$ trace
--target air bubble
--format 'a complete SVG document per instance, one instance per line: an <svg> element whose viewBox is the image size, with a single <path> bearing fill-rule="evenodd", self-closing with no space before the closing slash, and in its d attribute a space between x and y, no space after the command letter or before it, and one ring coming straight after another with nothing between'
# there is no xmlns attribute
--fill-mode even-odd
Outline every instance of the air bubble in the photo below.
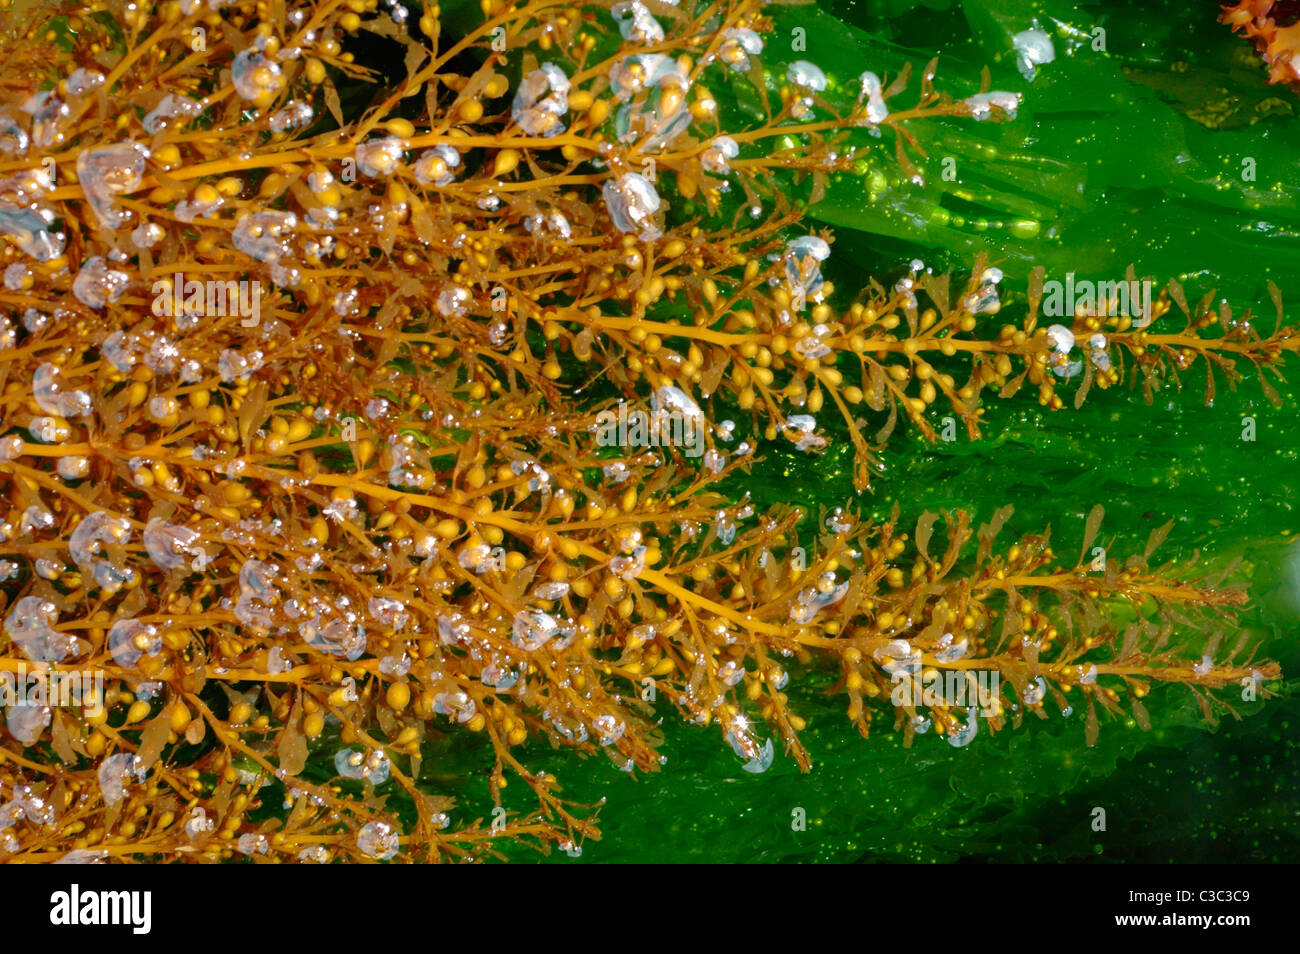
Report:
<svg viewBox="0 0 1300 954"><path fill-rule="evenodd" d="M755 56L763 51L763 41L757 33L747 28L730 28L724 32L718 55L721 60L734 71L746 71L750 69L750 56Z"/></svg>
<svg viewBox="0 0 1300 954"><path fill-rule="evenodd" d="M285 133L310 125L314 118L314 112L312 107L309 103L295 99L269 117L268 124L272 131L276 133Z"/></svg>
<svg viewBox="0 0 1300 954"><path fill-rule="evenodd" d="M347 748L335 753L334 762L336 772L342 777L352 779L364 779L377 786L389 780L391 772L391 766L387 755L381 750L360 750Z"/></svg>
<svg viewBox="0 0 1300 954"><path fill-rule="evenodd" d="M143 127L151 134L155 134L171 126L171 120L178 118L191 119L198 117L203 111L202 104L182 95L168 93L159 102L142 120Z"/></svg>
<svg viewBox="0 0 1300 954"><path fill-rule="evenodd" d="M56 381L57 369L52 363L46 362L41 364L33 374L32 391L33 397L39 407L48 414L66 418L88 416L92 410L91 398L87 392L79 390L64 391Z"/></svg>
<svg viewBox="0 0 1300 954"><path fill-rule="evenodd" d="M611 9L611 15L618 24L623 38L632 42L648 44L661 42L665 36L663 29L651 14L647 7L638 0L616 3Z"/></svg>
<svg viewBox="0 0 1300 954"><path fill-rule="evenodd" d="M552 616L538 609L526 609L518 612L514 618L512 630L514 644L527 651L534 651L541 648L559 632L559 624Z"/></svg>
<svg viewBox="0 0 1300 954"><path fill-rule="evenodd" d="M196 546L201 534L192 528L170 524L158 518L149 520L143 533L144 545L151 560L161 569L168 572L184 567L187 562L184 554L197 554Z"/></svg>
<svg viewBox="0 0 1300 954"><path fill-rule="evenodd" d="M162 650L163 644L156 626L130 619L116 621L108 633L108 648L114 659L121 666L128 669L135 669L143 655L155 656Z"/></svg>
<svg viewBox="0 0 1300 954"><path fill-rule="evenodd" d="M520 83L512 104L512 117L526 135L549 137L562 133L566 128L562 117L567 114L568 106L569 79L557 65L546 63L526 75Z"/></svg>
<svg viewBox="0 0 1300 954"><path fill-rule="evenodd" d="M357 834L357 846L366 855L381 860L388 860L397 854L399 847L399 837L388 823L377 821L368 822Z"/></svg>
<svg viewBox="0 0 1300 954"><path fill-rule="evenodd" d="M130 276L124 272L109 268L104 258L99 256L94 256L85 260L73 282L72 289L76 298L88 307L98 310L115 301L123 294L130 282Z"/></svg>
<svg viewBox="0 0 1300 954"><path fill-rule="evenodd" d="M236 55L231 66L232 84L240 97L253 102L257 105L266 105L278 94L285 84L283 73L279 64L269 59L261 52L254 48L248 48Z"/></svg>
<svg viewBox="0 0 1300 954"><path fill-rule="evenodd" d="M113 547L122 547L129 541L131 526L127 518L115 517L103 511L96 511L83 518L69 538L69 550L74 560L82 571L89 574L97 585L107 593L113 593L125 586L132 584L137 578L137 572L130 567L117 565L109 560L98 560L94 557L99 553L101 544L107 544Z"/></svg>
<svg viewBox="0 0 1300 954"><path fill-rule="evenodd" d="M0 152L13 155L24 155L28 150L30 142L27 132L6 112L0 112Z"/></svg>
<svg viewBox="0 0 1300 954"><path fill-rule="evenodd" d="M992 114L992 110L996 108L1005 113L1008 118L1015 119L1021 100L1021 94L1012 92L995 90L984 93L976 94L967 98L963 102L970 107L972 117L978 121L987 120Z"/></svg>
<svg viewBox="0 0 1300 954"><path fill-rule="evenodd" d="M155 223L143 223L135 228L131 233L131 240L136 247L142 249L151 248L163 239L167 233L162 227Z"/></svg>
<svg viewBox="0 0 1300 954"><path fill-rule="evenodd" d="M296 216L290 212L262 211L249 214L239 221L232 232L232 242L239 251L266 264L273 264L289 254L289 241L298 224Z"/></svg>
<svg viewBox="0 0 1300 954"><path fill-rule="evenodd" d="M386 178L392 175L401 167L405 149L405 141L395 137L389 137L360 144L356 147L355 158L358 169L364 175L374 178Z"/></svg>
<svg viewBox="0 0 1300 954"><path fill-rule="evenodd" d="M0 231L11 238L23 252L38 261L44 262L49 261L62 255L66 245L66 237L63 232L52 233L47 229L48 223L41 214L27 209L0 208Z"/></svg>
<svg viewBox="0 0 1300 954"><path fill-rule="evenodd" d="M1046 684L1043 676L1038 676L1025 690L1022 696L1022 700L1026 705L1031 706L1036 705L1041 702L1046 693Z"/></svg>
<svg viewBox="0 0 1300 954"><path fill-rule="evenodd" d="M16 602L6 618L4 626L6 633L27 658L35 662L60 662L77 651L76 639L54 629L53 625L58 619L58 611L53 603L36 596L26 596Z"/></svg>
<svg viewBox="0 0 1300 954"><path fill-rule="evenodd" d="M97 778L105 803L111 808L120 803L125 797L126 788L133 779L138 782L144 780L147 770L137 755L130 753L117 753L103 760L98 770Z"/></svg>
<svg viewBox="0 0 1300 954"><path fill-rule="evenodd" d="M1025 79L1032 82L1039 65L1055 61L1055 53L1051 38L1036 24L1033 28L1019 33L1012 37L1012 44L1017 56L1017 66Z"/></svg>
<svg viewBox="0 0 1300 954"><path fill-rule="evenodd" d="M656 239L663 233L653 224L652 216L660 207L660 197L651 182L639 173L627 173L615 180L607 180L602 187L603 196L611 219L616 228L625 233L639 232L639 237L646 242Z"/></svg>
<svg viewBox="0 0 1300 954"><path fill-rule="evenodd" d="M26 705L22 706L7 706L6 715L6 725L10 733L22 744L28 746L36 744L40 739L45 729L52 723L52 713L49 706Z"/></svg>
<svg viewBox="0 0 1300 954"><path fill-rule="evenodd" d="M702 154L700 159L702 167L707 171L722 175L731 173L730 160L736 158L739 152L739 147L735 140L727 136L718 136L713 139Z"/></svg>
<svg viewBox="0 0 1300 954"><path fill-rule="evenodd" d="M451 145L438 145L422 153L414 165L412 172L417 181L423 185L431 185L437 188L442 188L452 183L455 179L454 169L460 168L461 162L460 153Z"/></svg>
<svg viewBox="0 0 1300 954"><path fill-rule="evenodd" d="M976 736L978 731L978 716L976 707L970 707L967 711L967 723L963 726L959 724L949 731L946 737L949 744L956 748L967 746Z"/></svg>
<svg viewBox="0 0 1300 954"><path fill-rule="evenodd" d="M79 153L76 166L78 181L85 193L87 201L98 218L101 228L120 229L129 219L132 213L116 206L113 197L136 190L141 184L150 152L146 147L137 143L123 142Z"/></svg>
<svg viewBox="0 0 1300 954"><path fill-rule="evenodd" d="M866 119L873 124L879 124L887 118L889 113L888 107L883 97L882 81L878 75L871 71L865 71L858 77L862 93L867 99Z"/></svg>

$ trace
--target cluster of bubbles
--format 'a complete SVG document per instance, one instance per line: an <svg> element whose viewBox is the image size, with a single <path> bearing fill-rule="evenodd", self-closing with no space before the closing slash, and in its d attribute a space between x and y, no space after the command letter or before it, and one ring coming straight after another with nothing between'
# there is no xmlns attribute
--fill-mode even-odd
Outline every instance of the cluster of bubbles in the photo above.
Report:
<svg viewBox="0 0 1300 954"><path fill-rule="evenodd" d="M849 581L837 582L834 572L826 572L815 584L800 591L790 609L789 618L791 622L800 625L810 623L820 611L841 601L847 595L849 588Z"/></svg>
<svg viewBox="0 0 1300 954"><path fill-rule="evenodd" d="M337 752L334 757L335 769L340 776L350 779L363 779L376 786L381 785L389 779L391 772L391 766L388 756L382 749L362 750L346 748Z"/></svg>
<svg viewBox="0 0 1300 954"><path fill-rule="evenodd" d="M0 856L11 854L20 848L18 839L11 829L17 826L23 820L35 825L46 827L53 825L56 819L54 806L33 793L31 786L23 784L17 784L14 789L12 798L0 804Z"/></svg>
<svg viewBox="0 0 1300 954"><path fill-rule="evenodd" d="M1083 369L1083 361L1070 357L1076 345L1076 338L1071 330L1060 324L1054 324L1047 329L1046 340L1050 349L1049 362L1055 375L1062 378L1069 378L1078 375ZM1098 332L1088 338L1086 352L1088 360L1101 371L1109 370L1111 366L1108 348L1108 340L1105 334Z"/></svg>

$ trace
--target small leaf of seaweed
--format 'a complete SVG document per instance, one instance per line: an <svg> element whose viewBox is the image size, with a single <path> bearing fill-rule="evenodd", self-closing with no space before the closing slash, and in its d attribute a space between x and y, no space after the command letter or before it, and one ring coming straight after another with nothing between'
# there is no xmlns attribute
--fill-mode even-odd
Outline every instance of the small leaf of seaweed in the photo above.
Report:
<svg viewBox="0 0 1300 954"><path fill-rule="evenodd" d="M1086 520L1083 544L1080 557L1080 564L1082 565L1085 557L1097 535L1102 520L1104 516L1104 507L1098 503L1091 510Z"/></svg>
<svg viewBox="0 0 1300 954"><path fill-rule="evenodd" d="M925 511L918 520L915 535L916 549L925 560L929 562L928 546L932 536L933 528L938 518L936 513Z"/></svg>
<svg viewBox="0 0 1300 954"><path fill-rule="evenodd" d="M1147 542L1144 554L1144 559L1149 559L1151 555L1165 540L1168 536L1174 525L1175 521L1172 519L1165 524L1152 530Z"/></svg>

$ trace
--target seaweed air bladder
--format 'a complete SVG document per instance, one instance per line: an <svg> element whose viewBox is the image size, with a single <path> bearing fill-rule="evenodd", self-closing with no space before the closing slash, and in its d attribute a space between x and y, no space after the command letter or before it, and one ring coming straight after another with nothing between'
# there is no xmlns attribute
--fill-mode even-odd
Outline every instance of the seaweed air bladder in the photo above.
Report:
<svg viewBox="0 0 1300 954"><path fill-rule="evenodd" d="M506 841L574 852L599 833L600 807L567 800L559 776L529 768L541 742L649 773L666 757L659 721L678 718L716 736L753 773L784 757L810 768L787 683L797 677L844 694L850 723L963 746L1056 707L1080 710L1090 742L1106 715L1147 719L1142 700L1154 683L1179 683L1214 717L1247 688L1267 698L1278 665L1217 636L1246 597L1234 584L1148 561L1167 528L1130 555L1119 544L1103 567L1058 556L1047 534L1000 540L1009 509L979 528L962 512L872 521L854 512L901 420L933 439L932 406L949 407L977 435L984 401L1027 387L1054 410L1070 377L1096 392L1139 374L1149 391L1197 363L1232 383L1250 368L1266 383L1298 341L1282 320L1269 336L1166 287L1147 327L1099 308L1040 325L1041 274L1026 306L1002 308L999 271L979 260L965 280L916 268L906 280L851 296L821 275L835 236L799 225L832 174L854 172L862 149L890 150L904 175L919 177L909 125L937 120L999 121L1014 114L1019 95L988 88L958 99L936 87L935 63L894 75L829 76L810 60L765 66L772 25L760 3L500 3L443 11L361 1L271 4L184 1L13 6L0 20L0 296L3 667L98 672L105 688L75 705L9 706L0 745L0 851L11 860L457 861L493 856ZM815 454L844 439L854 445L854 486L832 513L760 509L733 488L767 447ZM507 784L532 792L529 811L466 812L430 757L460 739L479 761L496 806ZM999 692L982 713L946 698L889 704L900 677L996 672ZM688 425L700 447L597 440L619 404ZM396 80L361 64L347 47L372 34L403 50Z"/></svg>

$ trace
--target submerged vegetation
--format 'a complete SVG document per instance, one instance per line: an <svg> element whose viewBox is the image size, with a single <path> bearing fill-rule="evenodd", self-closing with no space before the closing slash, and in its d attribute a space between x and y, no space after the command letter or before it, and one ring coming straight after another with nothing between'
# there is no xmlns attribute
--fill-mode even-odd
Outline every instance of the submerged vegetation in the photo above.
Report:
<svg viewBox="0 0 1300 954"><path fill-rule="evenodd" d="M465 860L490 855L503 839L571 850L598 833L598 808L566 800L558 776L530 769L530 740L603 756L628 772L653 772L664 757L659 721L678 718L715 734L754 773L785 757L810 766L786 688L793 673L843 694L854 727L942 737L955 747L1052 710L1079 710L1091 744L1107 715L1148 719L1142 700L1155 682L1185 685L1209 718L1243 698L1267 698L1280 669L1230 633L1245 594L1230 575L1150 562L1168 525L1139 553L1098 546L1102 509L1092 511L1079 558L1057 556L1047 534L999 540L1009 507L978 529L964 512L869 521L853 503L889 461L888 439L901 418L933 441L944 415L977 436L986 400L1025 400L1057 410L1118 384L1154 391L1199 364L1207 394L1254 371L1265 388L1300 340L1278 306L1274 330L1171 282L1144 317L1095 298L1061 319L1042 316L1043 274L1004 312L998 269L979 259L963 279L914 264L902 279L845 291L822 277L834 237L799 224L832 175L859 173L862 154L883 152L906 179L921 181L911 124L1012 117L1021 97L988 87L963 97L945 93L934 62L892 75L830 76L809 60L764 67L773 24L759 2L500 3L417 10L356 0L292 4L183 0L8 10L0 54L0 229L5 236L0 344L0 485L8 502L0 567L6 672L101 672L104 690L73 705L8 706L1 748L0 850L16 861L97 858L149 860ZM841 419L856 463L840 509L758 508L725 492L768 446L820 454L833 438L818 416ZM511 784L535 793L535 811L468 818L436 784L438 739L476 735L494 800ZM599 421L621 402L698 426L705 451L601 444ZM941 700L890 704L899 679L996 672L1001 688L988 712ZM403 51L394 76L360 64L348 46L368 32Z"/></svg>

